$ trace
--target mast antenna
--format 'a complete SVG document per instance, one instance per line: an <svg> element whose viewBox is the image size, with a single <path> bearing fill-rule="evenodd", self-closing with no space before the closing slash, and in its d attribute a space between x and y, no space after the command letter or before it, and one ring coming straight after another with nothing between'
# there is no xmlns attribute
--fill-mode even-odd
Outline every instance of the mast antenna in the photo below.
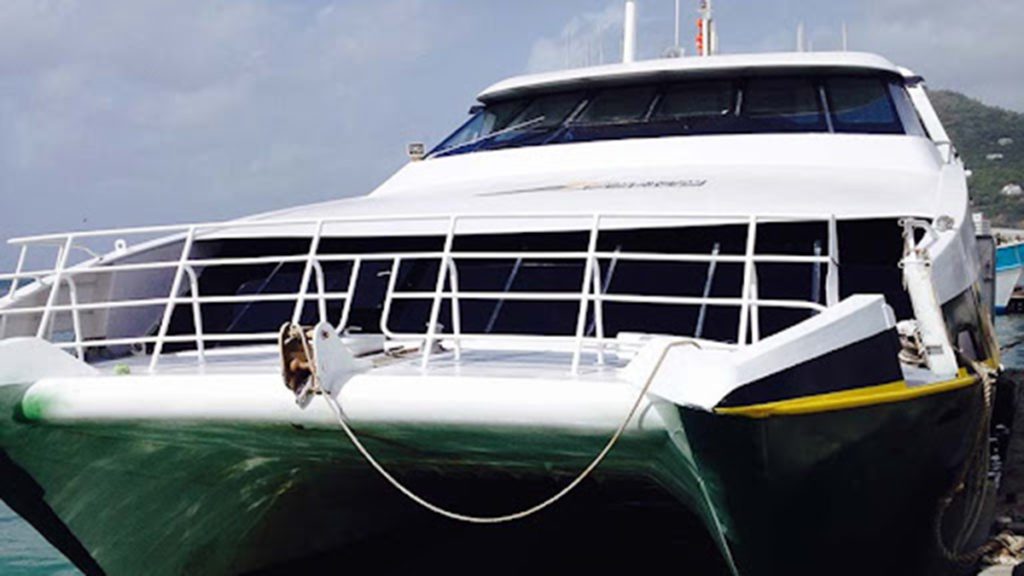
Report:
<svg viewBox="0 0 1024 576"><path fill-rule="evenodd" d="M636 59L637 39L637 11L636 0L627 0L625 6L624 29L623 54L623 63L633 63Z"/></svg>
<svg viewBox="0 0 1024 576"><path fill-rule="evenodd" d="M681 46L681 0L675 0L675 23L674 44L677 54L680 50Z"/></svg>
<svg viewBox="0 0 1024 576"><path fill-rule="evenodd" d="M709 56L713 54L717 51L717 42L712 9L712 0L701 0L700 7L700 17L698 21L697 54L701 56Z"/></svg>

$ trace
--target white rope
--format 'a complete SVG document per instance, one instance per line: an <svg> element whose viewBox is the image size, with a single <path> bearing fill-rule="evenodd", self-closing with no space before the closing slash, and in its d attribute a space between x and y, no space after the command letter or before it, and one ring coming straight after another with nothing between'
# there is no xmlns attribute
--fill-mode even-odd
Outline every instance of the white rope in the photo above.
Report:
<svg viewBox="0 0 1024 576"><path fill-rule="evenodd" d="M582 483L605 459L621 438L629 424L635 416L652 385L655 377L670 350L678 346L689 345L700 348L697 342L690 340L682 340L669 343L664 349L632 406L628 414L609 441L597 456L575 479L551 497L533 506L512 514L496 516L476 516L463 514L451 511L430 502L412 491L387 471L365 447L351 428L337 400L328 393L322 394L334 413L338 422L352 443L366 461L396 489L415 503L431 512L450 519L471 524L500 524L520 520L540 512L561 500ZM319 377L314 373L313 378Z"/></svg>

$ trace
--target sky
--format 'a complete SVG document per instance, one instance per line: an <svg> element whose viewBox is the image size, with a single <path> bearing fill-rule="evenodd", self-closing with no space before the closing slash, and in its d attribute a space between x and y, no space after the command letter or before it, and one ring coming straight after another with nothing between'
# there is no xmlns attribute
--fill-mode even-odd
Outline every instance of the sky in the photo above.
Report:
<svg viewBox="0 0 1024 576"><path fill-rule="evenodd" d="M295 205L367 193L405 163L405 145L416 140L434 144L462 122L476 92L509 75L616 61L621 52L622 0L130 0L3 0L0 4L0 238L43 232L225 219ZM1024 3L1019 0L715 0L722 53L794 50L797 25L803 21L814 50L838 49L843 22L848 26L851 49L879 52L927 77L930 86L960 90L989 103L1024 112ZM656 58L673 44L674 0L639 0L641 58ZM684 0L683 47L692 46L697 0ZM10 267L12 250L0 248L0 267Z"/></svg>

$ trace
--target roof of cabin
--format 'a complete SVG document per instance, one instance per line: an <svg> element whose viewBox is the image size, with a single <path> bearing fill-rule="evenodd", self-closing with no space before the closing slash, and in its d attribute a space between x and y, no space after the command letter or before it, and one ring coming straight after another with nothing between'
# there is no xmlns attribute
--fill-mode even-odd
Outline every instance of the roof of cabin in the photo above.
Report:
<svg viewBox="0 0 1024 576"><path fill-rule="evenodd" d="M479 94L478 99L484 102L525 93L556 88L572 88L594 83L643 80L680 74L713 72L734 70L804 68L833 68L878 70L904 75L908 72L882 57L874 54L853 52L830 52L794 53L779 53L724 55L705 57L666 58L575 69L514 77L494 84Z"/></svg>

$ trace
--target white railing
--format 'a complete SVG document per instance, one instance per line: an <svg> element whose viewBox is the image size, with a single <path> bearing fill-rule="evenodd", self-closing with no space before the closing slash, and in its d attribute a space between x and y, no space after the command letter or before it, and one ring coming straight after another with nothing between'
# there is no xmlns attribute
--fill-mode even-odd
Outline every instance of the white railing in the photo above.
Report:
<svg viewBox="0 0 1024 576"><path fill-rule="evenodd" d="M585 350L592 349L601 363L607 347L619 341L605 337L604 304L646 304L701 307L701 319L707 307L735 307L740 311L735 347L761 340L760 309L771 308L820 311L839 302L838 235L835 216L715 216L714 222L746 225L746 247L743 254L721 254L718 248L708 254L646 253L598 250L602 231L683 226L696 220L707 223L708 217L663 214L527 215L506 214L343 218L276 222L250 221L139 228L40 236L10 240L21 249L15 271L0 278L12 282L8 295L0 299L0 338L6 337L10 318L38 318L34 335L54 341L54 317L70 313L73 339L54 343L85 358L87 349L117 346L152 346L150 369L155 371L168 344L194 345L199 364L205 363L208 343L252 343L276 341L277 333L206 333L203 326L203 305L295 302L290 321L299 322L308 301L316 301L318 320L333 323L341 332L348 327L359 276L366 263L392 263L383 305L380 330L388 339L420 343L424 369L429 365L438 341L452 341L454 357L460 359L463 341L501 340L514 343L529 340L572 344L572 372L577 373ZM712 271L718 264L742 264L743 279L739 298L712 297L707 289L702 296L689 297L610 293L602 283L601 262L707 263ZM583 261L584 273L579 292L522 292L506 290L499 292L459 291L458 262L477 260L507 260L520 263L524 259ZM575 334L567 336L533 336L463 332L460 300L578 302ZM462 224L473 222L478 226L489 221L538 222L557 218L561 230L588 231L587 251L458 252L453 249ZM387 236L393 225L412 222L437 226L433 237L445 237L442 250L383 253L320 253L327 226L376 224L381 228L373 236ZM200 295L200 271L217 267L263 265L303 264L301 285L294 293L220 296ZM771 300L758 297L758 264L800 264L827 267L825 305L809 300ZM167 296L117 300L81 301L81 277L161 270L174 272ZM809 256L756 254L759 224L816 221L828 226L828 251ZM309 250L305 255L210 258L193 258L195 242L220 237L241 238L244 231L259 229L250 235L309 239ZM156 333L124 338L86 338L83 328L84 313L152 307L163 307ZM430 301L429 321L423 333L396 333L389 326L394 302L401 300ZM396 290L403 261L438 260L438 273L432 292L412 292ZM345 292L327 292L324 264L349 263L349 276ZM54 268L26 271L30 248L57 248ZM191 307L194 334L169 335L174 311L179 305ZM176 259L159 261L122 262L160 248L172 247L182 243ZM102 257L84 242L116 238L116 251ZM452 333L443 333L438 325L444 302L450 303ZM122 238L132 235L161 236L130 249ZM328 302L344 302L339 318L328 318ZM71 265L71 253L87 254L88 259ZM190 290L182 297L186 281Z"/></svg>

